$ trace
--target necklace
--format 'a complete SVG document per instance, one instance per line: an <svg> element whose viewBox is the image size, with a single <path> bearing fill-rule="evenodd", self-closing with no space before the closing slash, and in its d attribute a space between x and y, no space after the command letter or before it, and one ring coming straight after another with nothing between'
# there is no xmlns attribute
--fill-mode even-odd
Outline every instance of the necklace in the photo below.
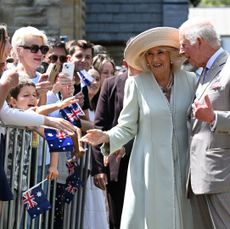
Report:
<svg viewBox="0 0 230 229"><path fill-rule="evenodd" d="M173 74L170 78L168 83L165 87L161 87L161 89L164 94L167 98L169 100L170 99L171 89L173 85L174 81L174 76Z"/></svg>

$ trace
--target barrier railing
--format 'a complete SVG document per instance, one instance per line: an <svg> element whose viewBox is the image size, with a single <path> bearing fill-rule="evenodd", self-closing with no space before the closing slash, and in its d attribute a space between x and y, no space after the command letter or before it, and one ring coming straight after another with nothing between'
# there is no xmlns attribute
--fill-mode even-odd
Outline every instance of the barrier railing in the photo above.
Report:
<svg viewBox="0 0 230 229"><path fill-rule="evenodd" d="M23 192L46 178L47 173L46 158L47 154L49 154L46 141L42 139L38 148L32 148L32 132L26 129L12 126L6 126L0 125L1 132L3 132L1 139L1 144L4 144L4 152L0 152L4 154L4 169L7 175L11 190L14 195L14 200L6 202L4 202L2 212L0 216L0 229L25 229L29 228L34 229L54 229L55 204L56 188L56 181L44 182L40 185L45 192L47 198L51 204L52 208L47 212L42 214L37 218L31 220L23 204L22 197ZM82 228L84 213L85 191L85 186L83 186L76 191L73 201L69 204L65 203L65 211L63 223L65 229L80 229ZM88 165L90 152L90 148L79 161L81 181L85 184L88 176ZM42 162L39 166L39 156L42 156ZM41 151L38 150L42 147Z"/></svg>

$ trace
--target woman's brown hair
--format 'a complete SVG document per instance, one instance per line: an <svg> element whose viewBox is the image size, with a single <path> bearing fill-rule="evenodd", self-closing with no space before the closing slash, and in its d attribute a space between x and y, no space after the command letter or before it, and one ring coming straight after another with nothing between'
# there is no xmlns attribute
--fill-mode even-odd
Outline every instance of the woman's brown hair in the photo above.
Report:
<svg viewBox="0 0 230 229"><path fill-rule="evenodd" d="M3 62L3 58L5 50L6 40L8 38L7 33L7 28L5 24L0 24L0 64L4 63Z"/></svg>
<svg viewBox="0 0 230 229"><path fill-rule="evenodd" d="M93 59L93 63L92 64L95 69L101 74L102 70L103 64L108 61L109 62L113 65L114 70L115 72L116 67L114 62L112 58L109 55L105 54L100 54L96 55Z"/></svg>

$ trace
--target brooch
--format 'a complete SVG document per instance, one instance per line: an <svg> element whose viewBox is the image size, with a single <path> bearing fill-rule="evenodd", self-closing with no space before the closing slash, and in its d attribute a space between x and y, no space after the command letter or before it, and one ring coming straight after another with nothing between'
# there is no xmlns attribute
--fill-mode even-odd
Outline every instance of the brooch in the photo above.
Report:
<svg viewBox="0 0 230 229"><path fill-rule="evenodd" d="M216 90L220 89L222 86L220 82L218 81L216 82L211 85L211 89Z"/></svg>

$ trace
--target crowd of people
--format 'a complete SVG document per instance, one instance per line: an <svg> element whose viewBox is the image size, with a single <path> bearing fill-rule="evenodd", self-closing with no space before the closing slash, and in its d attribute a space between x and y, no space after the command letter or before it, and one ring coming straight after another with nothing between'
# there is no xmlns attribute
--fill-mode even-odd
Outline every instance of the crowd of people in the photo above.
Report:
<svg viewBox="0 0 230 229"><path fill-rule="evenodd" d="M84 211L83 229L193 229L226 229L230 227L230 195L229 116L230 109L229 102L230 63L229 54L221 47L221 43L214 27L207 19L188 19L179 28L167 27L157 27L147 30L128 40L124 52L122 71L118 70L114 61L104 47L86 40L72 40L64 42L56 38L48 39L45 32L31 26L23 27L16 30L10 42L6 25L0 25L0 65L1 69L0 90L0 119L3 124L28 127L33 133L32 137L37 139L36 152L41 153L43 149L38 142L44 140L44 126L49 126L62 131L76 140L74 151L50 152L45 159L47 179L57 181L55 207L54 228L63 228L65 181L68 175L66 162L79 160L85 153L84 144L92 145L89 156L89 163L84 167L88 171L85 186L86 197ZM16 182L10 190L10 177L12 173L12 144L9 144L9 150L7 171L4 171L3 157L5 144L3 127L1 127L0 202L0 216L4 201L9 201L30 187L27 179L29 150L27 145L24 146L24 153L22 157L17 157L15 173L18 177L19 166L23 164L23 174L21 188ZM79 104L84 114L73 124L64 119L61 110L75 103ZM66 63L74 63L74 71L72 76L62 72L62 66ZM203 68L202 74L186 71L183 67L186 60L194 69ZM51 81L47 69L54 65L59 66L55 79ZM82 70L92 77L92 81L84 84L81 78ZM22 134L15 135L12 130L11 143L17 135L19 143ZM28 133L24 142L29 144L33 140ZM45 161L40 160L40 167Z"/></svg>

